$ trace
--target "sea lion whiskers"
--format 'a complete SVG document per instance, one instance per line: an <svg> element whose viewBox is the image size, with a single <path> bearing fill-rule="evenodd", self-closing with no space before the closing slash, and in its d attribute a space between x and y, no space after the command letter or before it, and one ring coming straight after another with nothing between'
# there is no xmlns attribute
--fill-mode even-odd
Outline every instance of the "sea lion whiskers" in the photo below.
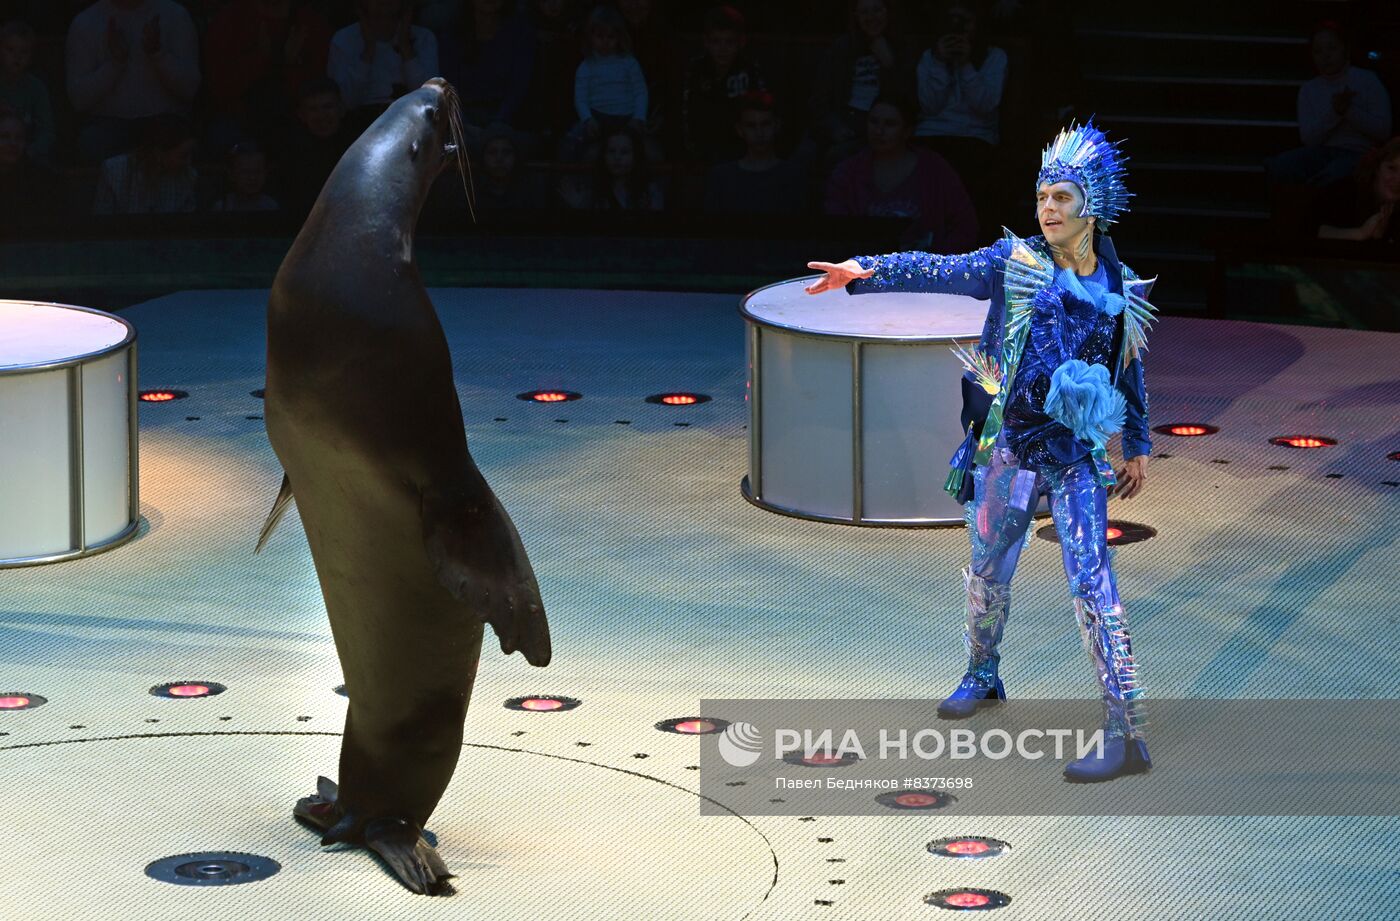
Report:
<svg viewBox="0 0 1400 921"><path fill-rule="evenodd" d="M455 88L449 83L444 82L441 87L443 102L447 110L451 141L444 145L444 156L456 156L459 171L473 222L477 220L471 177L470 161L465 141L461 118L460 101Z"/></svg>

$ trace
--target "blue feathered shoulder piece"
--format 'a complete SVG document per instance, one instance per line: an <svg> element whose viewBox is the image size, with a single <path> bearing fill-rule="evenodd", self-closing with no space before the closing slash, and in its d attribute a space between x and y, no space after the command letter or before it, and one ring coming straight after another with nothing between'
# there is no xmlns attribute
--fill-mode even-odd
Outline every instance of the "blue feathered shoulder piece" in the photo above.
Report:
<svg viewBox="0 0 1400 921"><path fill-rule="evenodd" d="M1111 384L1107 368L1098 364L1090 364L1078 359L1071 359L1059 365L1053 373L1044 408L1046 413L1072 431L1077 438L1096 447L1102 447L1110 436L1121 429L1125 421L1126 403L1124 396Z"/></svg>

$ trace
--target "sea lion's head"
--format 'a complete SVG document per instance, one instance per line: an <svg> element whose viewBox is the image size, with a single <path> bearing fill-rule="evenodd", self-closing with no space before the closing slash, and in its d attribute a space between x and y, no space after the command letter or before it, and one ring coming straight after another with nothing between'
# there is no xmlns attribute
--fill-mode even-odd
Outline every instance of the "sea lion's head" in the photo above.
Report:
<svg viewBox="0 0 1400 921"><path fill-rule="evenodd" d="M436 179L449 164L455 162L462 175L464 188L468 188L469 167L462 132L459 101L455 89L443 78L433 77L417 89L395 100L353 146L346 158L359 164L356 181L362 193L377 185L380 201L401 200L404 195L421 203Z"/></svg>
<svg viewBox="0 0 1400 921"><path fill-rule="evenodd" d="M462 130L459 99L454 87L442 77L434 77L425 82L422 87L399 100L395 105L408 101L409 107L417 109L420 117L417 132L407 131L408 151L411 160L421 164L420 171L430 184L449 163L455 162L465 179L468 169ZM410 111L408 121L411 127L414 123L414 113Z"/></svg>

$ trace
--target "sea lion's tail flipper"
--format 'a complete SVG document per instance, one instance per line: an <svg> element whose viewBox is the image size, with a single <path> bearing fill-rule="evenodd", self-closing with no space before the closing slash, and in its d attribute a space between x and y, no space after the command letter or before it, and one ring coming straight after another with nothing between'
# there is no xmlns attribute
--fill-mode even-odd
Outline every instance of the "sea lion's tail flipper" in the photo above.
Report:
<svg viewBox="0 0 1400 921"><path fill-rule="evenodd" d="M255 554L261 551L265 546L273 531L284 515L293 498L292 489L288 475L284 474L279 493L269 513L261 530L255 549Z"/></svg>
<svg viewBox="0 0 1400 921"><path fill-rule="evenodd" d="M552 654L548 623L535 577L514 524L478 472L471 489L448 494L425 488L422 494L423 532L427 554L441 584L468 609L470 615L492 626L506 655L519 650L531 665L547 666Z"/></svg>

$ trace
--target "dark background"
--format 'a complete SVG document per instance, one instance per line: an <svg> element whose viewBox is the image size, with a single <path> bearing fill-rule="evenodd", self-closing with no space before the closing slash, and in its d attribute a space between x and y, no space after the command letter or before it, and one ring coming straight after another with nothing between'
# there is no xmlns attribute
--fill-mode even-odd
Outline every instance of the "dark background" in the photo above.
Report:
<svg viewBox="0 0 1400 921"><path fill-rule="evenodd" d="M1351 65L1373 71L1400 102L1400 4L1369 0L1177 0L1173 2L972 2L983 41L1006 52L1006 77L996 118L999 140L963 170L980 221L975 244L986 245L1006 225L1020 234L1035 232L1031 202L1040 149L1061 125L1091 116L1128 152L1133 207L1113 234L1121 254L1141 275L1161 277L1153 299L1168 313L1386 329L1397 327L1397 245L1393 242L1319 240L1316 228L1336 206L1357 196L1355 183L1281 191L1266 178L1265 159L1300 146L1296 104L1300 85L1315 76L1310 40L1319 23L1335 23L1349 40ZM859 135L845 152L824 137L813 93L831 76L833 44L851 29L851 4L834 0L735 2L744 19L745 48L780 116L778 155L803 165L804 195L779 213L754 214L716 208L715 168L741 151L734 136L714 129L714 150L698 153L682 129L690 69L704 52L708 3L654 0L638 51L651 91L654 122L645 168L655 207L629 208L572 202L565 190L589 189L596 166L565 149L572 120L571 76L584 47L584 23L594 3L565 1L566 29L540 25L535 3L506 0L502 14L533 34L527 105L509 130L520 160L512 182L529 183L530 195L483 202L480 145L471 153L479 194L473 219L455 172L443 175L424 215L418 253L428 284L633 287L734 292L805 272L805 261L935 244L912 217L830 214L830 176L865 144ZM31 71L47 88L56 132L51 150L25 159L25 180L0 184L0 296L74 302L113 309L153 295L186 288L267 287L318 186L296 171L296 89L285 79L280 99L267 82L242 102L218 97L230 53L220 30L260 0L183 0L198 35L199 88L180 114L193 138L194 202L175 213L93 214L103 164L83 157L83 132L91 116L75 110L67 89L65 47L71 22L89 3L72 0L0 0L0 22L24 21L35 31ZM262 150L266 192L278 209L247 213L214 210L230 193L233 144ZM946 3L891 3L891 33L917 57L947 31ZM433 30L446 68L449 46L470 47L474 0L412 5L415 21ZM351 0L293 0L291 8L324 23L328 33L357 22ZM346 132L373 112L345 113ZM914 139L913 145L940 151L938 139ZM917 96L912 71L899 90Z"/></svg>

